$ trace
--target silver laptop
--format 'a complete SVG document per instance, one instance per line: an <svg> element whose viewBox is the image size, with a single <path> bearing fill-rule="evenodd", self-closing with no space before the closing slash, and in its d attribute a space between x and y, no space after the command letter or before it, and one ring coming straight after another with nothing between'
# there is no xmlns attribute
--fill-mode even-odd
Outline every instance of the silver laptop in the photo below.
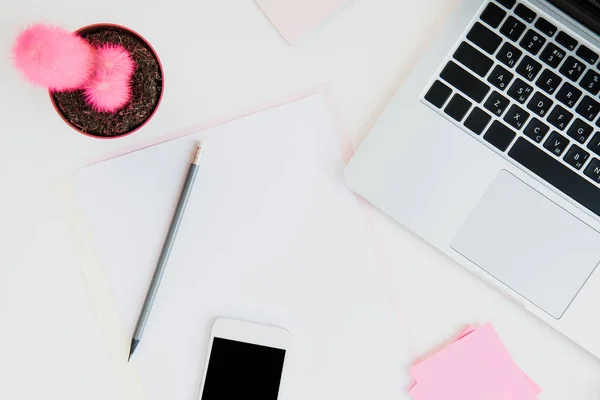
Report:
<svg viewBox="0 0 600 400"><path fill-rule="evenodd" d="M530 311L595 355L600 358L600 226L600 1L589 0L464 0L433 40L347 167L346 178L348 185L360 195L456 261L518 301Z"/></svg>

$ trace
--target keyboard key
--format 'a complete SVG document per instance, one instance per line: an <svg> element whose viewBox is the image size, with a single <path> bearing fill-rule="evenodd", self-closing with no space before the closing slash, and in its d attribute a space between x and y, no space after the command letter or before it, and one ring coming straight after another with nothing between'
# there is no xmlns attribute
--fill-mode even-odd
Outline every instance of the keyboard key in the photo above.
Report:
<svg viewBox="0 0 600 400"><path fill-rule="evenodd" d="M549 130L549 127L540 121L536 118L531 118L533 119L529 122L524 130L524 134L531 139L537 143L541 143L546 134Z"/></svg>
<svg viewBox="0 0 600 400"><path fill-rule="evenodd" d="M459 94L457 92L452 98L444 110L445 113L450 116L457 121L461 121L464 117L471 106L471 102Z"/></svg>
<svg viewBox="0 0 600 400"><path fill-rule="evenodd" d="M553 68L557 68L560 63L564 58L567 53L553 43L548 43L540 55L540 59L545 63Z"/></svg>
<svg viewBox="0 0 600 400"><path fill-rule="evenodd" d="M591 183L574 171L561 163L550 155L527 140L523 138L519 138L508 153L511 158L524 167L597 215L600 216L600 189Z"/></svg>
<svg viewBox="0 0 600 400"><path fill-rule="evenodd" d="M462 42L459 46L454 54L455 59L480 76L484 77L493 65L494 61L466 42Z"/></svg>
<svg viewBox="0 0 600 400"><path fill-rule="evenodd" d="M478 107L474 107L474 108L465 121L464 124L467 128L473 132L478 135L481 134L491 119L489 115Z"/></svg>
<svg viewBox="0 0 600 400"><path fill-rule="evenodd" d="M569 50L574 51L578 44L577 40L576 40L567 34L561 31L562 32L559 32L556 38L556 41L563 46Z"/></svg>
<svg viewBox="0 0 600 400"><path fill-rule="evenodd" d="M504 111L509 105L510 101L496 91L494 91L489 97L484 104L484 107L497 116L501 116Z"/></svg>
<svg viewBox="0 0 600 400"><path fill-rule="evenodd" d="M516 1L517 0L496 0L497 2L501 4L508 9L510 9L515 5Z"/></svg>
<svg viewBox="0 0 600 400"><path fill-rule="evenodd" d="M520 46L532 54L537 55L542 47L547 40L537 32L531 29L529 29L521 41Z"/></svg>
<svg viewBox="0 0 600 400"><path fill-rule="evenodd" d="M570 55L560 69L560 73L572 81L577 81L583 72L586 68L583 62L571 56Z"/></svg>
<svg viewBox="0 0 600 400"><path fill-rule="evenodd" d="M594 152L596 154L600 156L600 132L596 132L590 141L587 146L587 148Z"/></svg>
<svg viewBox="0 0 600 400"><path fill-rule="evenodd" d="M535 19L537 15L537 14L522 4L520 4L515 8L514 13L520 17L528 23L532 23Z"/></svg>
<svg viewBox="0 0 600 400"><path fill-rule="evenodd" d="M549 94L553 94L558 86L562 82L562 78L555 74L551 70L545 69L540 76L536 82L536 86L537 86Z"/></svg>
<svg viewBox="0 0 600 400"><path fill-rule="evenodd" d="M500 150L505 151L516 136L516 133L506 126L498 121L494 121L490 127L484 135L484 139Z"/></svg>
<svg viewBox="0 0 600 400"><path fill-rule="evenodd" d="M569 128L566 134L580 143L585 143L587 139L592 132L593 128L582 121L581 119L577 118Z"/></svg>
<svg viewBox="0 0 600 400"><path fill-rule="evenodd" d="M543 18L541 17L536 21L535 26L537 28L543 33L551 37L556 33L557 29L557 27Z"/></svg>
<svg viewBox="0 0 600 400"><path fill-rule="evenodd" d="M550 124L563 131L569 123L573 119L573 114L572 114L559 105L557 105L548 116L547 119Z"/></svg>
<svg viewBox="0 0 600 400"><path fill-rule="evenodd" d="M580 170L587 160L589 158L590 154L582 149L578 146L574 144L570 148L565 155L564 160L575 169Z"/></svg>
<svg viewBox="0 0 600 400"><path fill-rule="evenodd" d="M593 158L585 169L584 172L585 175L597 183L600 183L600 160Z"/></svg>
<svg viewBox="0 0 600 400"><path fill-rule="evenodd" d="M445 68L441 72L440 77L458 90L462 92L475 101L480 103L485 97L491 88L487 85L452 61L449 61Z"/></svg>
<svg viewBox="0 0 600 400"><path fill-rule="evenodd" d="M600 103L599 103L589 96L586 95L579 104L576 109L576 112L585 118L590 121L594 120L600 111Z"/></svg>
<svg viewBox="0 0 600 400"><path fill-rule="evenodd" d="M503 119L506 122L513 127L518 130L520 129L529 117L529 113L528 113L516 105L512 105L507 112Z"/></svg>
<svg viewBox="0 0 600 400"><path fill-rule="evenodd" d="M513 67L521 56L523 52L517 48L509 43L507 41L500 49L496 56L496 60L497 59L509 67Z"/></svg>
<svg viewBox="0 0 600 400"><path fill-rule="evenodd" d="M592 94L597 95L600 91L600 75L596 71L589 69L579 83L580 86Z"/></svg>
<svg viewBox="0 0 600 400"><path fill-rule="evenodd" d="M526 25L512 16L509 16L500 29L500 32L509 39L515 42L519 39L525 30L526 29Z"/></svg>
<svg viewBox="0 0 600 400"><path fill-rule="evenodd" d="M428 91L425 96L425 100L426 100L438 108L441 108L449 97L452 92L450 88L438 80L436 80L432 85Z"/></svg>
<svg viewBox="0 0 600 400"><path fill-rule="evenodd" d="M542 65L528 56L525 56L516 68L516 72L528 80L532 81L542 68Z"/></svg>
<svg viewBox="0 0 600 400"><path fill-rule="evenodd" d="M565 105L571 108L576 104L582 94L581 90L578 89L566 81L556 95L557 100L558 100Z"/></svg>
<svg viewBox="0 0 600 400"><path fill-rule="evenodd" d="M496 28L500 25L501 21L503 20L507 13L500 7L493 3L489 3L481 14L480 19L489 24L491 27Z"/></svg>
<svg viewBox="0 0 600 400"><path fill-rule="evenodd" d="M527 100L533 91L532 87L519 78L517 78L513 83L508 90L508 95L518 102L522 104Z"/></svg>
<svg viewBox="0 0 600 400"><path fill-rule="evenodd" d="M467 35L467 38L472 42L485 51L490 54L494 53L502 42L502 38L480 23L476 22L471 29Z"/></svg>
<svg viewBox="0 0 600 400"><path fill-rule="evenodd" d="M591 64L595 64L598 60L598 54L588 48L584 45L582 45L577 49L576 54L580 57L585 61Z"/></svg>
<svg viewBox="0 0 600 400"><path fill-rule="evenodd" d="M563 153L569 143L569 140L555 131L553 131L545 142L543 146L545 148L554 154L555 156L560 157Z"/></svg>
<svg viewBox="0 0 600 400"><path fill-rule="evenodd" d="M488 77L487 81L501 90L504 90L512 79L514 75L510 72L501 66L500 65L496 65Z"/></svg>
<svg viewBox="0 0 600 400"><path fill-rule="evenodd" d="M527 108L535 113L540 117L544 117L548 111L551 107L553 103L552 101L541 93L537 91L527 105Z"/></svg>

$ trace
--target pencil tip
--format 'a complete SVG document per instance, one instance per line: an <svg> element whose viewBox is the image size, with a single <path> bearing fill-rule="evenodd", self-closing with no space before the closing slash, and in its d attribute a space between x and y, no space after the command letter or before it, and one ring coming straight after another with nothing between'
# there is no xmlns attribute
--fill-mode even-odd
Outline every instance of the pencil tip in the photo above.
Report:
<svg viewBox="0 0 600 400"><path fill-rule="evenodd" d="M129 357L128 358L128 362L130 361L131 357L135 351L139 343L139 339L132 339L130 347Z"/></svg>

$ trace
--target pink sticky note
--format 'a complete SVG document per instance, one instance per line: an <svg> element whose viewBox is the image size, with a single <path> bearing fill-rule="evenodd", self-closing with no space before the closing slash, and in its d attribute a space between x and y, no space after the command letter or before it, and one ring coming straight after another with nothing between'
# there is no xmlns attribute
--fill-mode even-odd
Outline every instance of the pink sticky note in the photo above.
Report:
<svg viewBox="0 0 600 400"><path fill-rule="evenodd" d="M523 374L525 378L528 382L535 394L538 395L542 392L542 389L528 376L523 372ZM473 325L470 325L459 335L455 341L455 342L461 339L474 331L477 327Z"/></svg>
<svg viewBox="0 0 600 400"><path fill-rule="evenodd" d="M416 395L418 399L453 398L464 400L485 398L489 400L530 400L537 399L536 388L516 365L495 331L491 325L488 324L474 330L470 327L451 345L413 367L411 373L416 382L415 386L410 389L411 395Z"/></svg>
<svg viewBox="0 0 600 400"><path fill-rule="evenodd" d="M340 9L342 5L350 0L256 0L256 2L286 41L290 44L303 36L313 29L323 21L331 16Z"/></svg>
<svg viewBox="0 0 600 400"><path fill-rule="evenodd" d="M454 400L479 400L483 399L490 400L538 400L537 396L530 390L526 389L521 389L517 387L507 387L493 392L477 393L471 392L467 386L464 391L457 392L452 392L447 389L434 384L429 385L425 384L416 384L408 391L413 400L437 400L441 399Z"/></svg>

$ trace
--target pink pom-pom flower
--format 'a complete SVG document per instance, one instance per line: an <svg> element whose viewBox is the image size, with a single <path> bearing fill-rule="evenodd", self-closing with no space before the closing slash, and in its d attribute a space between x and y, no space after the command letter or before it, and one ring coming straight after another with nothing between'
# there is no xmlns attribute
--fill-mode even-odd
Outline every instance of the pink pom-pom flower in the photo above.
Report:
<svg viewBox="0 0 600 400"><path fill-rule="evenodd" d="M130 54L125 48L119 45L107 44L100 47L96 50L96 63L95 74L91 81L85 85L84 90L86 101L96 110L102 112L113 112L125 105L131 99L131 91L130 82L135 66Z"/></svg>
<svg viewBox="0 0 600 400"><path fill-rule="evenodd" d="M111 76L116 79L122 81L128 81L131 77L134 71L135 66L130 54L123 46L114 44L105 44L97 49L96 62L96 75Z"/></svg>
<svg viewBox="0 0 600 400"><path fill-rule="evenodd" d="M61 28L42 24L36 24L23 31L17 38L13 49L14 65L33 83L53 91L66 91L81 87L88 79L93 71L94 61L94 50L84 39Z"/></svg>
<svg viewBox="0 0 600 400"><path fill-rule="evenodd" d="M124 81L115 79L109 76L97 77L87 84L84 90L86 101L96 110L102 112L113 112L124 106L131 99L131 90L129 80Z"/></svg>

